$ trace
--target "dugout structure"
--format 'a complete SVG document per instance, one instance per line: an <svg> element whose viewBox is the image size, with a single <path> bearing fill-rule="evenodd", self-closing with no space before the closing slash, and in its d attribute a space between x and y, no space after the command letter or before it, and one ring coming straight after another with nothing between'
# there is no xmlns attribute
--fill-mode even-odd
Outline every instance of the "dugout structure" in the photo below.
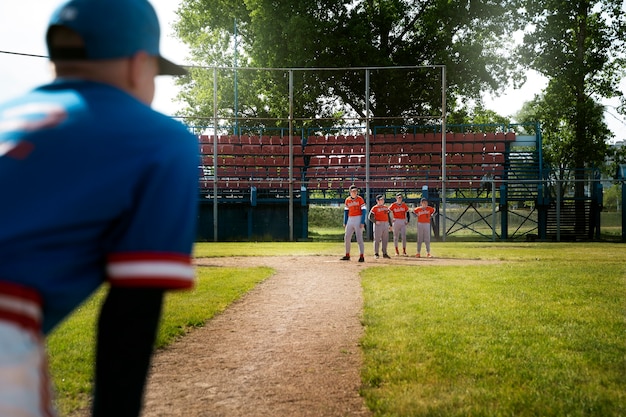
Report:
<svg viewBox="0 0 626 417"><path fill-rule="evenodd" d="M566 196L557 192L542 159L540 125L446 125L445 66L425 67L323 69L330 73L348 71L353 75L360 73L363 81L363 97L371 97L369 86L373 75L389 70L404 71L424 70L438 73L441 91L440 109L431 109L431 116L397 116L398 121L415 120L422 124L390 124L388 116L382 125L369 109L369 100L363 100L365 117L343 117L340 125L329 126L317 117L293 115L294 74L316 69L273 69L267 71L283 71L288 82L289 109L284 118L269 120L239 120L235 110L232 117L220 116L218 105L218 75L220 71L234 71L238 69L214 69L214 116L209 125L192 128L198 136L200 149L200 218L198 236L199 240L306 240L308 236L308 209L311 204L342 205L350 185L358 185L370 208L376 194L384 194L389 203L399 191L410 205L415 206L423 195L438 209L433 225L434 236L444 240L450 236L456 236L494 240L533 239L557 240L569 234L561 220ZM585 232L580 230L581 221L575 221L573 238L594 228L585 218Z"/></svg>

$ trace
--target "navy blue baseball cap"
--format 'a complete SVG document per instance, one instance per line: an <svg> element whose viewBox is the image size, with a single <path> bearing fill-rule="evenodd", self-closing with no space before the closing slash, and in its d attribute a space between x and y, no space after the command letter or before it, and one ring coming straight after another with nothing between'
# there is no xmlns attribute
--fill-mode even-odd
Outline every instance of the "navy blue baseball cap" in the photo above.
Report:
<svg viewBox="0 0 626 417"><path fill-rule="evenodd" d="M159 61L159 74L168 75L184 75L188 72L183 68L162 57L159 50L160 28L157 15L152 5L146 0L69 0L61 5L53 14L49 22L47 41L50 59L54 61L59 60L99 60L129 57L142 50L150 55L157 57ZM56 47L50 44L50 28L55 26L61 26L70 29L78 34L84 42L84 47Z"/></svg>

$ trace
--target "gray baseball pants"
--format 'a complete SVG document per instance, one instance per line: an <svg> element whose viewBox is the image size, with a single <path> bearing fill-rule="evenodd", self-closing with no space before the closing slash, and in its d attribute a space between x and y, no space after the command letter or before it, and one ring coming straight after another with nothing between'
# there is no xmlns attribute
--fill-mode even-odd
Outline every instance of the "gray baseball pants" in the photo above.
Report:
<svg viewBox="0 0 626 417"><path fill-rule="evenodd" d="M388 233L389 223L386 221L377 221L374 225L374 250L375 254L379 254L379 248L382 241L382 250L383 254L387 254L387 249L389 237L389 231Z"/></svg>
<svg viewBox="0 0 626 417"><path fill-rule="evenodd" d="M403 251L405 251L407 242L406 237L406 219L394 219L393 226L393 240L394 246L397 250L400 241L401 239L402 247Z"/></svg>
<svg viewBox="0 0 626 417"><path fill-rule="evenodd" d="M361 227L361 216L349 216L345 228L344 240L345 244L346 254L350 254L352 235L356 233L356 240L358 244L361 256L364 252L364 247L363 230Z"/></svg>
<svg viewBox="0 0 626 417"><path fill-rule="evenodd" d="M430 253L430 222L426 223L418 222L417 225L417 253L421 252L422 243L425 243L427 253Z"/></svg>

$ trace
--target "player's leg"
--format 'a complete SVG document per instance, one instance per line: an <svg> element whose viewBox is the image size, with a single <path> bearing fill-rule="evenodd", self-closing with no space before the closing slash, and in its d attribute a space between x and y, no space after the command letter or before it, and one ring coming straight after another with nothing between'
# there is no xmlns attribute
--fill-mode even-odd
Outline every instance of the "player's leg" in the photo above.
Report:
<svg viewBox="0 0 626 417"><path fill-rule="evenodd" d="M404 223L399 220L394 220L393 225L393 241L396 254L397 255L399 255L399 251L398 248L399 242L401 235L401 223Z"/></svg>
<svg viewBox="0 0 626 417"><path fill-rule="evenodd" d="M406 236L407 230L407 226L406 224L403 220L401 223L400 234L402 247L403 253L406 257L407 238Z"/></svg>
<svg viewBox="0 0 626 417"><path fill-rule="evenodd" d="M417 252L416 256L419 257L421 252L421 248L423 243L424 238L423 233L423 223L421 223L417 222Z"/></svg>
<svg viewBox="0 0 626 417"><path fill-rule="evenodd" d="M350 257L351 243L352 235L354 231L353 227L350 222L349 219L345 227L344 235L345 251L346 257Z"/></svg>
<svg viewBox="0 0 626 417"><path fill-rule="evenodd" d="M356 238L359 248L361 258L363 257L364 253L364 246L363 229L361 229L360 218L356 217L355 216L356 222L355 226L356 234Z"/></svg>
<svg viewBox="0 0 626 417"><path fill-rule="evenodd" d="M384 257L388 257L388 252L389 232L388 223L385 223L380 225L382 237L381 235L381 242L383 255Z"/></svg>
<svg viewBox="0 0 626 417"><path fill-rule="evenodd" d="M381 238L381 227L378 223L374 223L374 253L377 258L379 255L379 249Z"/></svg>

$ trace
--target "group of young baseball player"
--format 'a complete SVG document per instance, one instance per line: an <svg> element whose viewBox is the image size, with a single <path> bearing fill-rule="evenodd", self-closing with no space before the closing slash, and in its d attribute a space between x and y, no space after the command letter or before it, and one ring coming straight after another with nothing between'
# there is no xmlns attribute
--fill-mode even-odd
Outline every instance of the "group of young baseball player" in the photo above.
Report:
<svg viewBox="0 0 626 417"><path fill-rule="evenodd" d="M426 257L431 258L430 241L430 223L435 210L428 202L427 198L421 198L419 206L412 209L404 202L402 193L396 193L396 201L387 206L383 195L376 195L376 204L367 213L367 206L364 199L360 196L358 187L353 185L349 189L350 194L345 200L344 220L343 222L345 231L344 240L346 254L340 259L347 261L351 259L350 255L352 236L356 234L356 240L359 247L360 254L358 262L364 262L364 241L362 232L367 218L373 223L373 236L375 257L379 259L381 249L383 258L390 258L387 250L389 238L389 231L393 231L393 240L395 251L395 256L400 256L399 245L402 244L402 256L408 256L406 252L407 241L406 236L406 228L410 221L411 211L417 218L417 252L415 257L420 258L422 245L425 244L426 250Z"/></svg>

